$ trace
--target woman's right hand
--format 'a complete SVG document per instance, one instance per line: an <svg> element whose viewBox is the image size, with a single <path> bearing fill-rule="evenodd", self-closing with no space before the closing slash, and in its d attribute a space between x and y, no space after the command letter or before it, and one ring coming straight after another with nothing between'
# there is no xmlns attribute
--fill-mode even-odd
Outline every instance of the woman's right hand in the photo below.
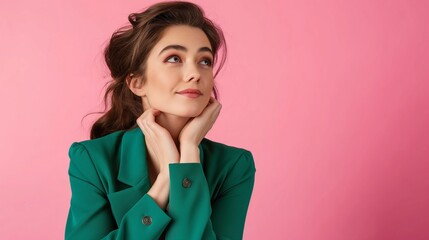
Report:
<svg viewBox="0 0 429 240"><path fill-rule="evenodd" d="M176 146L169 132L155 121L155 117L161 114L160 110L150 108L144 111L144 112L136 121L141 130L143 131L147 148L150 154L156 158L152 159L154 164L159 167L159 173L168 173L168 167L170 163L179 163L180 157Z"/></svg>

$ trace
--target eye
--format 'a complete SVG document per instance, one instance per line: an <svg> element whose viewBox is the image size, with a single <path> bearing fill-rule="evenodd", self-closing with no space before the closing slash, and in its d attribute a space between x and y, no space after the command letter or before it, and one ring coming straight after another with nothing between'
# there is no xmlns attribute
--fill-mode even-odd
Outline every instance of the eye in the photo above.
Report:
<svg viewBox="0 0 429 240"><path fill-rule="evenodd" d="M207 58L202 61L206 61L206 64L204 65L208 66L212 66L212 61L209 59Z"/></svg>
<svg viewBox="0 0 429 240"><path fill-rule="evenodd" d="M173 55L167 58L167 62L172 62L170 61L169 60L174 58L180 60L180 59L177 55ZM174 62L176 62L175 60Z"/></svg>

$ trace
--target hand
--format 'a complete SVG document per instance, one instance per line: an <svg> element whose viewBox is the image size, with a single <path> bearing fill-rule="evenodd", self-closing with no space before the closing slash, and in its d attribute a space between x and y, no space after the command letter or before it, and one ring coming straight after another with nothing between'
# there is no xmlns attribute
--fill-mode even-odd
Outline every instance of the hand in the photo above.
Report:
<svg viewBox="0 0 429 240"><path fill-rule="evenodd" d="M152 159L155 166L159 166L160 173L163 172L168 172L169 166L167 166L171 163L179 163L179 154L176 146L170 134L167 130L155 122L155 117L161 114L160 110L149 108L139 117L136 121L138 125L144 133L146 145L150 155L155 157L155 159Z"/></svg>
<svg viewBox="0 0 429 240"><path fill-rule="evenodd" d="M212 127L214 124L220 112L222 105L213 97L211 97L207 106L199 116L195 117L188 122L181 131L179 135L179 138L181 149L183 145L194 146L194 147L199 145L201 141Z"/></svg>

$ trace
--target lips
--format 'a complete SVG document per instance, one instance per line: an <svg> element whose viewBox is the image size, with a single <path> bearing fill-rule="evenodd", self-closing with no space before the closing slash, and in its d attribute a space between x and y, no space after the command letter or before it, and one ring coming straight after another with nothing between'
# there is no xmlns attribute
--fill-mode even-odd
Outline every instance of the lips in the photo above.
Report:
<svg viewBox="0 0 429 240"><path fill-rule="evenodd" d="M201 91L200 91L197 89L187 89L183 90L179 92L176 93L179 94L188 98L195 99L201 96L202 95Z"/></svg>
<svg viewBox="0 0 429 240"><path fill-rule="evenodd" d="M183 90L177 93L182 94L191 94L198 95L202 95L201 91L200 91L197 89L187 89Z"/></svg>

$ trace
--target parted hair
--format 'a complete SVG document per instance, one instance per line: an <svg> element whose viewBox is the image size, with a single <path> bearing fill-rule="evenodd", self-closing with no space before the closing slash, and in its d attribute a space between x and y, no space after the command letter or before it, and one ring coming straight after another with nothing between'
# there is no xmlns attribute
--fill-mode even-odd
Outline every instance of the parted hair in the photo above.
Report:
<svg viewBox="0 0 429 240"><path fill-rule="evenodd" d="M131 13L128 17L129 24L118 29L113 34L104 50L104 58L107 66L110 71L111 79L107 84L106 91L104 95L104 110L101 117L96 120L91 128L90 139L98 138L119 130L127 130L136 125L136 120L144 112L141 97L134 94L129 88L126 82L130 74L142 77L144 84L145 80L146 61L151 50L161 38L163 32L167 27L175 25L186 25L199 28L205 33L209 40L214 54L214 64L218 66L213 76L216 77L224 64L227 51L225 39L222 30L214 23L206 17L202 8L193 3L182 1L170 1L155 4L138 13ZM220 48L223 48L222 58L218 62L218 52ZM217 100L218 94L216 85L213 89L214 96Z"/></svg>

